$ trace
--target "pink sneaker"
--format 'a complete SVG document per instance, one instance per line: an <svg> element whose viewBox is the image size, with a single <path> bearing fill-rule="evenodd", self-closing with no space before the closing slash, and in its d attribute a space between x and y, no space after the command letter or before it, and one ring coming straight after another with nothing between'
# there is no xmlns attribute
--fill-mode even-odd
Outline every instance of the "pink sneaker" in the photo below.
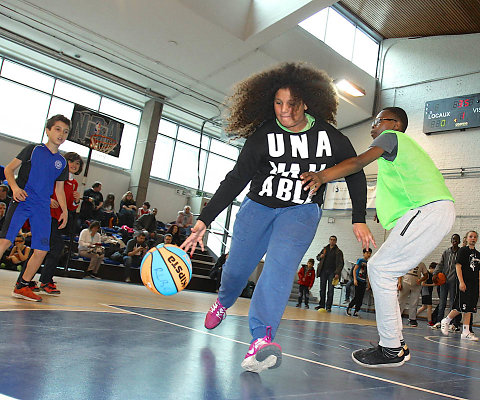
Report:
<svg viewBox="0 0 480 400"><path fill-rule="evenodd" d="M272 342L271 335L271 328L269 325L266 329L266 335L262 338L257 339L251 343L248 351L241 365L245 370L258 373L266 369L272 369L280 366L282 359L282 351L281 346L276 343Z"/></svg>
<svg viewBox="0 0 480 400"><path fill-rule="evenodd" d="M223 306L217 298L216 302L212 305L205 318L204 326L208 329L213 329L219 325L222 321L222 320L226 318L226 312L227 308Z"/></svg>

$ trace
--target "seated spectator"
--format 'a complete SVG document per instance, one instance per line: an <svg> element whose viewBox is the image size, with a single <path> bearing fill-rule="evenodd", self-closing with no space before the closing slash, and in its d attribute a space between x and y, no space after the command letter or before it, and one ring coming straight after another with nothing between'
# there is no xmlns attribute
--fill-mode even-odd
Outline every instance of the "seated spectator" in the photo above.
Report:
<svg viewBox="0 0 480 400"><path fill-rule="evenodd" d="M100 224L98 221L93 221L88 228L81 231L78 244L79 256L90 259L90 263L87 270L87 275L99 279L97 275L101 264L104 258L104 249L101 245Z"/></svg>
<svg viewBox="0 0 480 400"><path fill-rule="evenodd" d="M101 192L102 187L102 183L97 181L92 186L92 187L84 191L82 205L81 203L80 218L85 221L94 219L97 220L101 219L101 209L103 205L103 196Z"/></svg>
<svg viewBox="0 0 480 400"><path fill-rule="evenodd" d="M119 218L119 225L127 225L133 229L136 216L137 209L136 204L131 191L127 191L122 198L120 203Z"/></svg>
<svg viewBox="0 0 480 400"><path fill-rule="evenodd" d="M8 195L9 191L9 187L7 185L1 184L0 187L0 202L1 202L5 203L6 207L7 209L10 203L11 199L12 198Z"/></svg>
<svg viewBox="0 0 480 400"><path fill-rule="evenodd" d="M28 219L27 219L23 225L18 234L24 237L26 245L29 246L31 245L31 238L32 236L30 223Z"/></svg>
<svg viewBox="0 0 480 400"><path fill-rule="evenodd" d="M147 251L148 247L146 241L146 236L144 232L139 232L133 239L129 240L126 246L124 259L125 271L125 282L131 282L131 277L130 272L132 267L135 268L139 268L143 257Z"/></svg>
<svg viewBox="0 0 480 400"><path fill-rule="evenodd" d="M163 242L165 245L168 244L172 244L173 240L173 238L171 234L168 233L164 235Z"/></svg>
<svg viewBox="0 0 480 400"><path fill-rule="evenodd" d="M105 226L112 227L117 224L113 222L115 221L116 223L115 204L115 196L113 193L109 193L106 197L104 203L102 207L102 226Z"/></svg>
<svg viewBox="0 0 480 400"><path fill-rule="evenodd" d="M140 218L143 215L151 213L150 212L150 203L147 201L145 201L142 206L138 211L138 216L136 217Z"/></svg>
<svg viewBox="0 0 480 400"><path fill-rule="evenodd" d="M6 258L6 267L13 270L21 270L22 265L28 258L30 254L31 248L25 245L25 240L22 235L18 235L15 239L14 245L11 250L10 254Z"/></svg>
<svg viewBox="0 0 480 400"><path fill-rule="evenodd" d="M174 224L172 225L171 225L167 231L167 234L170 234L172 237L172 244L179 246L183 243L183 241L180 235L180 230L178 226Z"/></svg>
<svg viewBox="0 0 480 400"><path fill-rule="evenodd" d="M4 202L0 202L0 230L2 229L5 218L6 210L7 207L5 203Z"/></svg>
<svg viewBox="0 0 480 400"><path fill-rule="evenodd" d="M176 221L176 225L177 225L181 228L181 232L183 235L190 236L191 232L191 229L193 225L193 213L192 215L190 206L186 205L183 210L178 212L178 216Z"/></svg>

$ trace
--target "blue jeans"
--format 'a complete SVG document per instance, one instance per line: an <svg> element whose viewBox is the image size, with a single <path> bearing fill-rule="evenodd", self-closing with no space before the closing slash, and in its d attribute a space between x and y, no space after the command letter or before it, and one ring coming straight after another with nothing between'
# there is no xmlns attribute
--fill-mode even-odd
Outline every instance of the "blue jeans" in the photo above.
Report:
<svg viewBox="0 0 480 400"><path fill-rule="evenodd" d="M319 307L322 308L330 309L332 308L334 293L334 287L332 284L333 279L335 275L335 271L333 270L329 271L322 267L320 274L320 292ZM327 287L328 285L328 295L326 295Z"/></svg>
<svg viewBox="0 0 480 400"><path fill-rule="evenodd" d="M245 198L236 216L229 256L223 267L222 279L218 297L222 305L228 308L232 306L244 288L249 277L255 269L266 252L266 256L262 273L256 285L251 301L249 313L249 327L254 340L265 336L267 326L272 326L272 338L274 337L289 298L295 274L304 255L313 240L321 214L321 210L317 204L310 204L281 208L271 208L255 202L249 198Z"/></svg>

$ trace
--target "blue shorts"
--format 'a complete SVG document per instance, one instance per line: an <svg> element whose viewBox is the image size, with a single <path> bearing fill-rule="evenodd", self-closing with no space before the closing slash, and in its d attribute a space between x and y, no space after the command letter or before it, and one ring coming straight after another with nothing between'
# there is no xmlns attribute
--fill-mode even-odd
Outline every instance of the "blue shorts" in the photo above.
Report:
<svg viewBox="0 0 480 400"><path fill-rule="evenodd" d="M8 240L13 243L20 230L28 218L32 234L31 247L34 249L49 251L50 247L51 220L49 204L43 205L26 200L21 202L12 201L9 205L3 226L0 237Z"/></svg>

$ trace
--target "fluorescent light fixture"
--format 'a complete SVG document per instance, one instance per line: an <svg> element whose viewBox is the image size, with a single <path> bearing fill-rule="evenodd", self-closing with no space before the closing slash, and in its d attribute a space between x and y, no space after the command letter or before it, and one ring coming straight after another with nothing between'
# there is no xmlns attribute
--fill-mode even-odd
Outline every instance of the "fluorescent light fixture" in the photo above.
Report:
<svg viewBox="0 0 480 400"><path fill-rule="evenodd" d="M350 95L354 97L358 97L365 96L366 93L365 90L358 86L345 79L342 79L334 82L338 90L342 92Z"/></svg>

